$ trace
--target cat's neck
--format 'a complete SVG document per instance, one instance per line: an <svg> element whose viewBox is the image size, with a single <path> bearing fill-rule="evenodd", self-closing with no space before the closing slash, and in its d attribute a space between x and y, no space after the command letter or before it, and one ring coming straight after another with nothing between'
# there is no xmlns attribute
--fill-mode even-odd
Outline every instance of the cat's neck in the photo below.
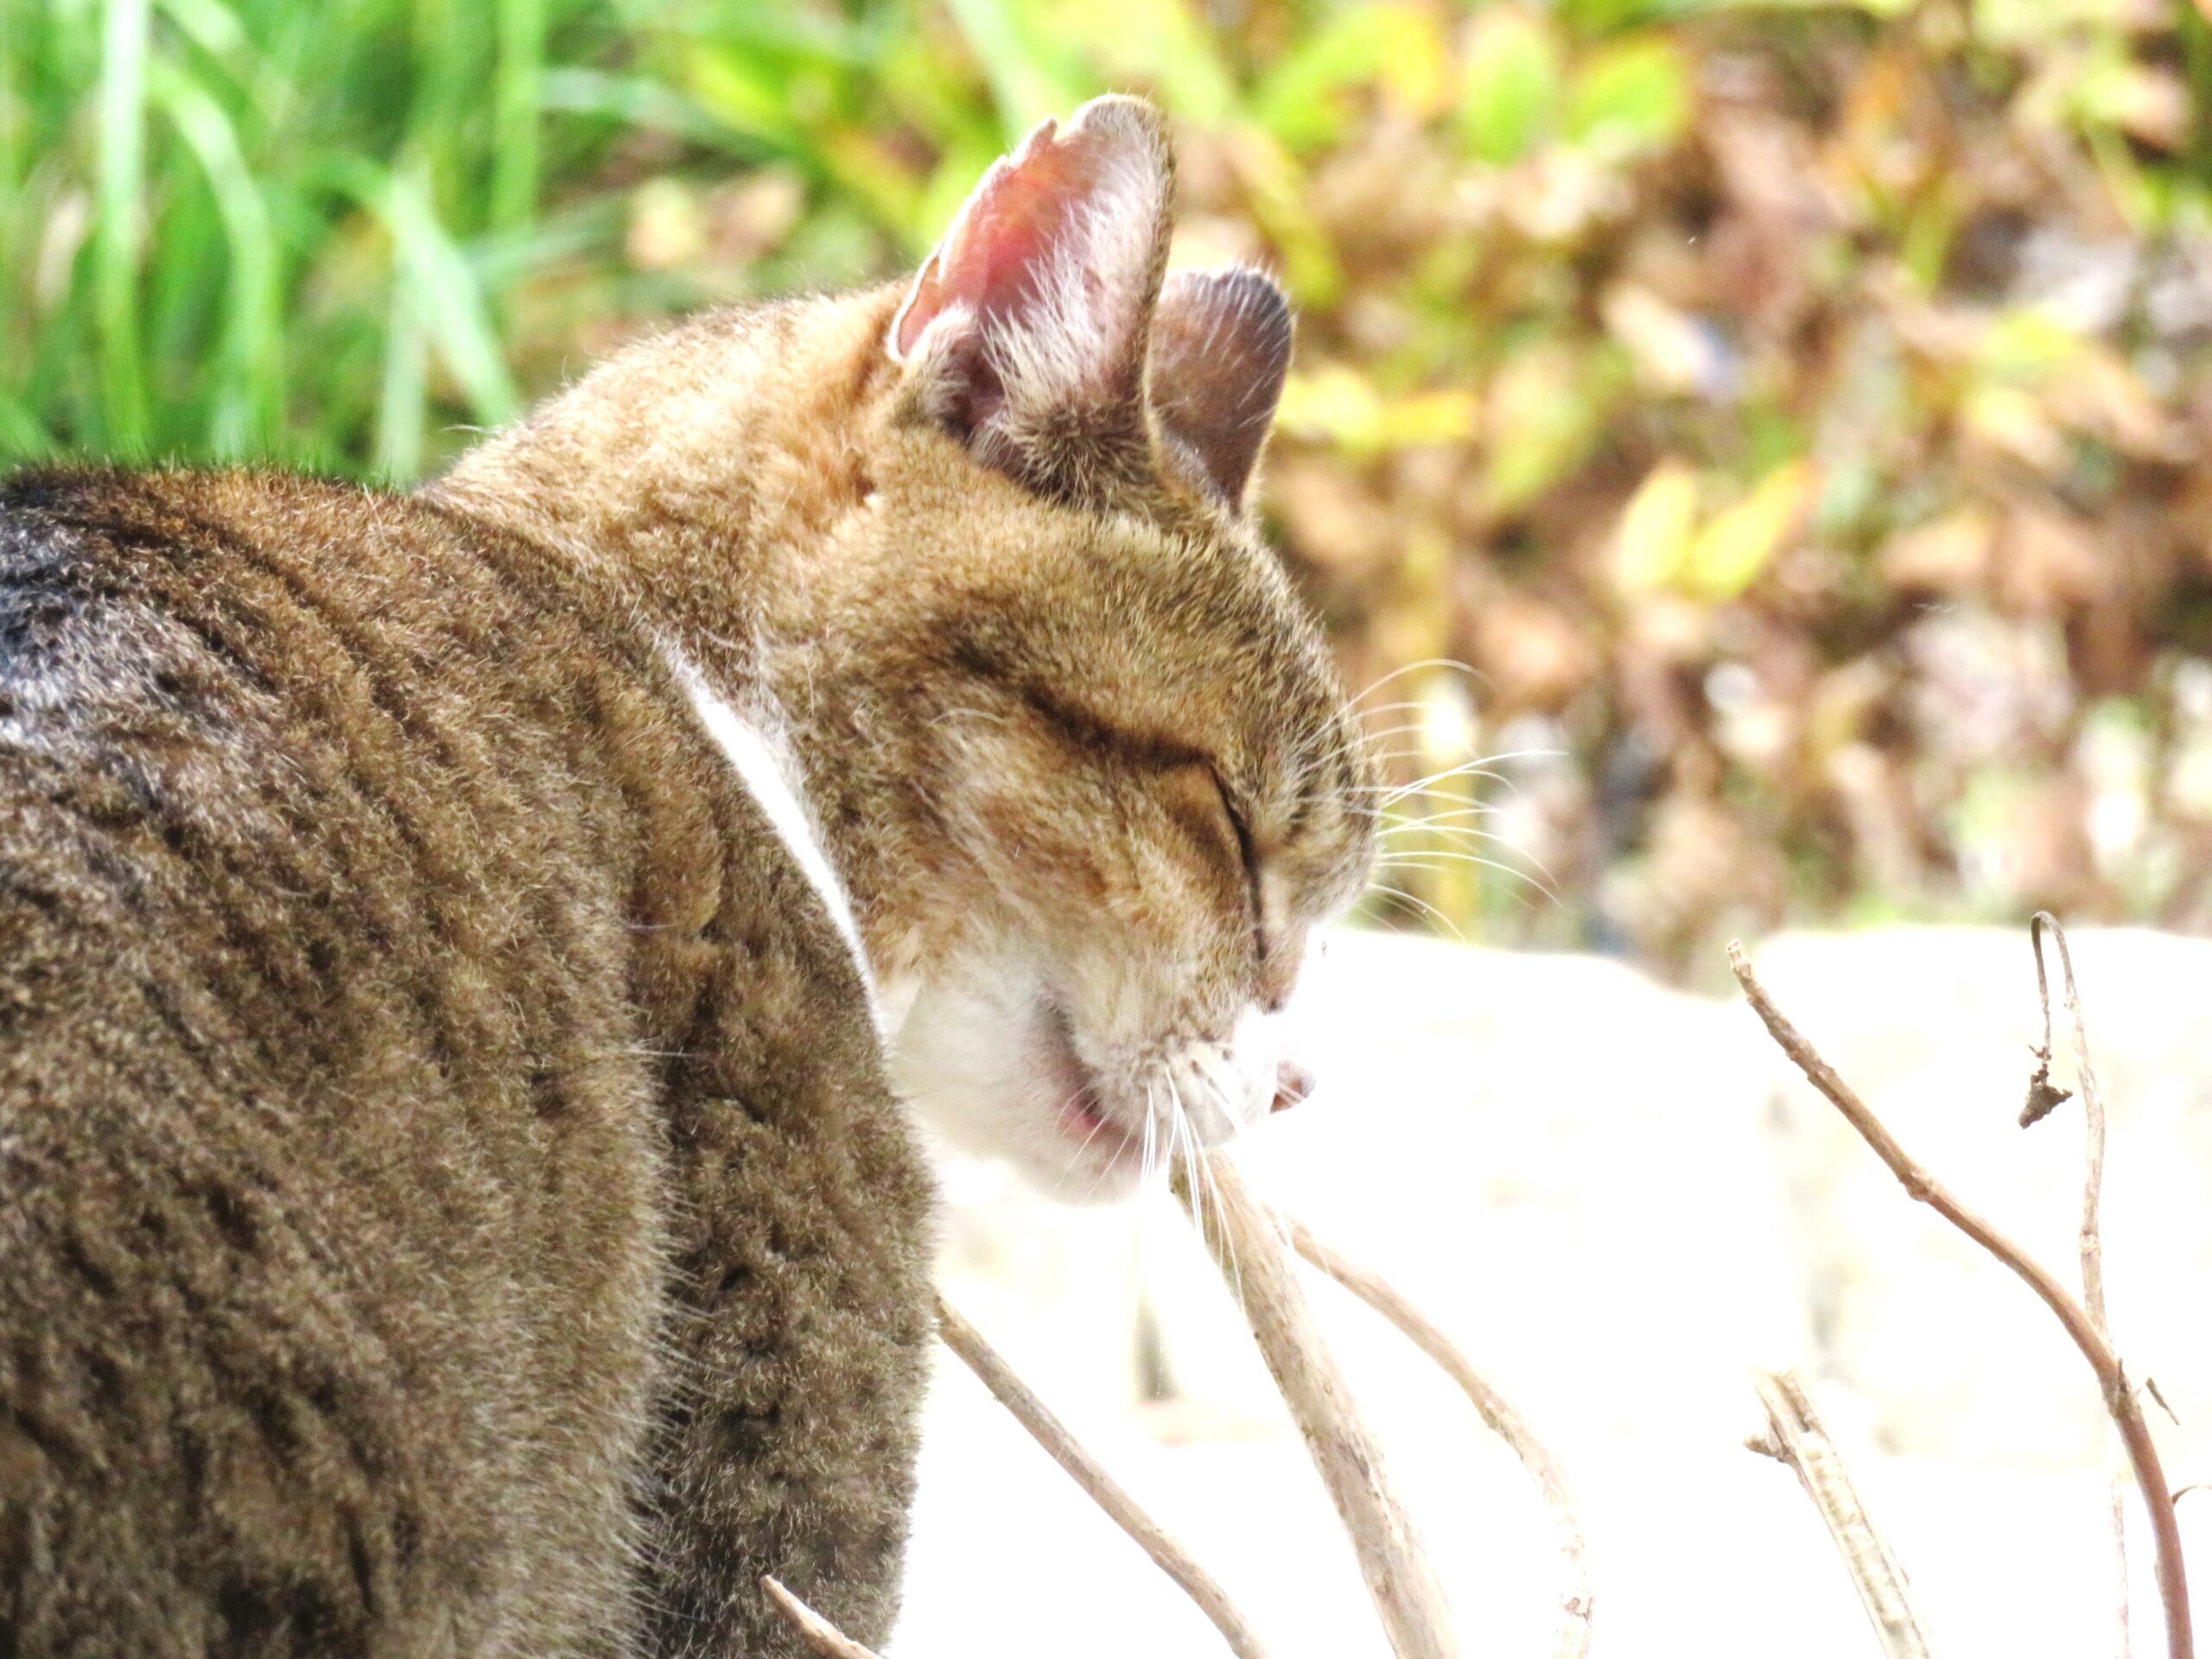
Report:
<svg viewBox="0 0 2212 1659"><path fill-rule="evenodd" d="M714 314L625 350L519 424L480 445L424 493L433 501L562 552L582 571L614 589L645 624L672 639L728 694L750 693L764 635L806 636L815 630L820 563L834 556L839 525L861 509L872 484L858 468L855 425L888 368L880 343L897 296L890 293Z"/></svg>
<svg viewBox="0 0 2212 1659"><path fill-rule="evenodd" d="M895 858L862 835L844 796L861 785L842 728L867 711L820 707L817 673L824 645L834 652L838 608L849 601L854 528L873 507L857 423L881 405L880 378L892 374L880 343L897 296L894 292L714 315L626 350L516 427L486 442L423 493L435 504L555 550L658 642L711 728L721 715L740 722L797 798L798 814L817 832L878 956L889 948L884 927L866 925L890 909Z"/></svg>

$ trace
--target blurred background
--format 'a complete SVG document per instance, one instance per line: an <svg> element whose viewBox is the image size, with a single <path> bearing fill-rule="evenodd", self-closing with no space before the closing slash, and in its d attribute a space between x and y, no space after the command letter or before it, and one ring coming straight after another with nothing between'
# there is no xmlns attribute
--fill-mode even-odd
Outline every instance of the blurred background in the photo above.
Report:
<svg viewBox="0 0 2212 1659"><path fill-rule="evenodd" d="M1747 5L1726 0L944 0L931 5L749 0L0 0L0 457L261 458L406 484L634 334L699 305L891 278L917 265L985 166L1033 123L1108 88L1145 91L1173 115L1182 185L1179 259L1257 259L1281 274L1303 321L1262 503L1274 538L1329 622L1416 827L1351 931L1300 992L1325 1091L1252 1140L1255 1179L1406 1285L1554 1438L1587 1503L1604 1654L1847 1657L1872 1650L1822 1535L1788 1474L1744 1453L1752 1363L1802 1364L1954 1656L2111 1652L2099 1402L2043 1316L1999 1271L1913 1208L1784 1068L1740 1007L1655 985L1724 986L1723 938L1758 936L1769 984L1912 1145L2056 1265L2070 1263L2079 1118L2013 1129L2037 1023L2024 933L1900 923L2128 922L2212 933L2212 30L2189 0L1942 0ZM1381 1643L1298 1443L1179 1217L1047 1209L991 1168L949 1166L941 1281L1058 1408L1217 1567L1281 1654L1363 1659ZM2086 929L2075 940L2115 1128L2107 1229L2115 1330L2183 1415L2165 1436L2177 1482L2212 1481L2212 942ZM1061 1658L1215 1651L1205 1627L954 1367L933 1395L901 1659L1044 1651ZM1459 1402L1360 1312L1323 1293L1323 1312L1408 1480L1478 1651L1546 1652L1554 1574L1540 1510ZM1410 933L1576 954L1458 951Z"/></svg>
<svg viewBox="0 0 2212 1659"><path fill-rule="evenodd" d="M2191 5L2149 0L1973 0L1744 5L1727 1L948 0L938 4L642 0L0 0L0 455L263 456L405 482L641 328L702 303L872 281L913 266L989 160L1033 122L1109 86L1150 92L1178 121L1185 259L1260 259L1294 290L1303 325L1265 503L1408 780L1475 756L1506 758L1412 800L1496 835L1476 863L1454 837L1394 869L1375 916L1488 942L1596 947L1710 983L1720 937L1789 920L2017 918L2032 906L2203 931L2212 913L2212 29Z"/></svg>

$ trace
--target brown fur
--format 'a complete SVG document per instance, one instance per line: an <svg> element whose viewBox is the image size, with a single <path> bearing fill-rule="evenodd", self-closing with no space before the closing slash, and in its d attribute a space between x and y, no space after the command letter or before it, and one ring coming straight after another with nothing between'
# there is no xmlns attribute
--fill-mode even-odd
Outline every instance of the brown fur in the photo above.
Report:
<svg viewBox="0 0 2212 1659"><path fill-rule="evenodd" d="M750 1575L774 1567L879 1636L887 1625L924 1342L923 1182L892 1111L849 960L613 598L539 550L423 504L277 476L19 478L4 495L6 715L0 778L0 1649L29 1654L616 1654L638 1633L742 1630L746 1651L769 1650Z"/></svg>
<svg viewBox="0 0 2212 1659"><path fill-rule="evenodd" d="M702 319L623 354L414 499L266 473L36 473L0 488L0 1656L721 1656L795 1653L755 1589L771 1570L861 1639L880 1642L893 1621L926 1343L926 1183L890 1090L865 976L890 990L993 938L1048 961L1079 1052L1107 1071L1286 995L1311 925L1358 886L1369 852L1363 763L1325 651L1240 507L1255 443L1170 428L1148 400L1004 435L972 397L950 419L946 388L991 357L950 320L898 362L883 345L900 296L890 290ZM734 703L775 711L866 944L866 970L702 722L666 646ZM1115 103L1064 140L1166 163L1150 115ZM1287 321L1269 289L1256 359L1279 380ZM1164 199L1133 333L1141 353L1165 243ZM1250 408L1197 394L1160 409Z"/></svg>

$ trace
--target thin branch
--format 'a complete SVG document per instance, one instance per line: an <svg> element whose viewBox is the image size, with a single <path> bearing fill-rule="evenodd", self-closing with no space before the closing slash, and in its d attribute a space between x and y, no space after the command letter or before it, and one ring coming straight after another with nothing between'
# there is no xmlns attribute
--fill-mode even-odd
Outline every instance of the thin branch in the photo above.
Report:
<svg viewBox="0 0 2212 1659"><path fill-rule="evenodd" d="M2191 1618L2179 1532L2165 1474L2139 1401L2110 1343L2075 1297L2015 1243L1955 1196L1904 1151L1890 1131L1771 1002L1753 973L1739 944L1731 942L1730 963L1751 1005L1779 1046L1878 1154L1915 1200L1927 1204L2025 1282L2057 1319L2096 1375L2107 1410L2118 1426L2150 1516L2156 1547L2157 1576L2165 1616L2170 1659L2194 1659Z"/></svg>
<svg viewBox="0 0 2212 1659"><path fill-rule="evenodd" d="M1217 1629L1237 1659L1266 1659L1266 1652L1254 1630L1217 1580L1111 1477L1016 1374L986 1339L938 1294L937 1306L939 1336L1078 1485L1187 1593Z"/></svg>
<svg viewBox="0 0 2212 1659"><path fill-rule="evenodd" d="M2086 1160L2079 1236L2079 1250L2085 1310L2100 1331L2107 1331L2100 1221L2101 1189L2106 1160L2106 1113L2089 1057L2086 1030L2067 938L2061 925L2047 912L2038 912L2031 921L2031 936L2043 994L2047 1046L2049 1042L2049 1003L2042 955L2043 932L2048 927L2056 942L2062 966L2065 1000L2072 1024L2073 1056L2087 1128Z"/></svg>
<svg viewBox="0 0 2212 1659"><path fill-rule="evenodd" d="M2056 944L2063 977L2064 997L2071 1021L2075 1079L2082 1103L2086 1129L2086 1154L2078 1246L2084 1309L2099 1334L2111 1340L2105 1295L2100 1216L2107 1141L2107 1119L2101 1094L2090 1061L2086 1029L2068 941L2063 926L2047 912L2037 912L2031 920L2031 932L2044 1026L2044 1054L2047 1065L2050 1042L2050 998L2043 951L2043 935L2048 927ZM2119 1659L2131 1659L2132 1642L2124 1476L2116 1465L2110 1472L2108 1502L2116 1560Z"/></svg>
<svg viewBox="0 0 2212 1659"><path fill-rule="evenodd" d="M1794 1371L1755 1373L1753 1382L1769 1420L1769 1435L1751 1448L1790 1465L1819 1512L1847 1570L1888 1659L1928 1659L1932 1650L1907 1592L1905 1577L1889 1546L1870 1521L1840 1453L1820 1420L1808 1391Z"/></svg>
<svg viewBox="0 0 2212 1659"><path fill-rule="evenodd" d="M846 1636L770 1574L761 1580L762 1586L774 1605L796 1629L808 1649L820 1659L879 1659L872 1650Z"/></svg>
<svg viewBox="0 0 2212 1659"><path fill-rule="evenodd" d="M1198 1230L1224 1274L1237 1290L1257 1344L1345 1526L1370 1592L1397 1659L1456 1659L1458 1649L1443 1589L1389 1476L1382 1451L1322 1338L1298 1281L1294 1263L1274 1217L1254 1198L1232 1160L1217 1153L1205 1161L1215 1199L1210 1225ZM1193 1201L1187 1183L1177 1182L1177 1192L1189 1210Z"/></svg>
<svg viewBox="0 0 2212 1659"><path fill-rule="evenodd" d="M2142 1388L2177 1427L2180 1427L2180 1420L2177 1414L2166 1400L2158 1385L2155 1377L2146 1375L2141 1383Z"/></svg>
<svg viewBox="0 0 2212 1659"><path fill-rule="evenodd" d="M1391 1323L1460 1387L1486 1425L1509 1445L1538 1488L1552 1515L1566 1584L1560 1596L1561 1619L1556 1652L1559 1659L1582 1659L1591 1643L1594 1599L1585 1536L1563 1468L1519 1411L1483 1376L1450 1339L1393 1286L1370 1269L1352 1262L1318 1238L1301 1220L1285 1215L1294 1248L1316 1268L1335 1280Z"/></svg>

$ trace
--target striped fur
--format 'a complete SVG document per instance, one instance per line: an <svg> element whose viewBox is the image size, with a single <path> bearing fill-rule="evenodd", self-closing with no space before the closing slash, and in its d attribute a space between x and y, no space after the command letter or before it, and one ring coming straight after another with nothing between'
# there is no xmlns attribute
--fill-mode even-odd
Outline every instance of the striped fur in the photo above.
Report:
<svg viewBox="0 0 2212 1659"><path fill-rule="evenodd" d="M543 551L417 502L266 474L21 477L0 494L0 1643L10 1655L587 1655L786 1651L753 1593L753 1574L777 1569L855 1630L884 1634L893 1603L924 1342L923 1182L887 1096L852 960L834 927L626 612Z"/></svg>

